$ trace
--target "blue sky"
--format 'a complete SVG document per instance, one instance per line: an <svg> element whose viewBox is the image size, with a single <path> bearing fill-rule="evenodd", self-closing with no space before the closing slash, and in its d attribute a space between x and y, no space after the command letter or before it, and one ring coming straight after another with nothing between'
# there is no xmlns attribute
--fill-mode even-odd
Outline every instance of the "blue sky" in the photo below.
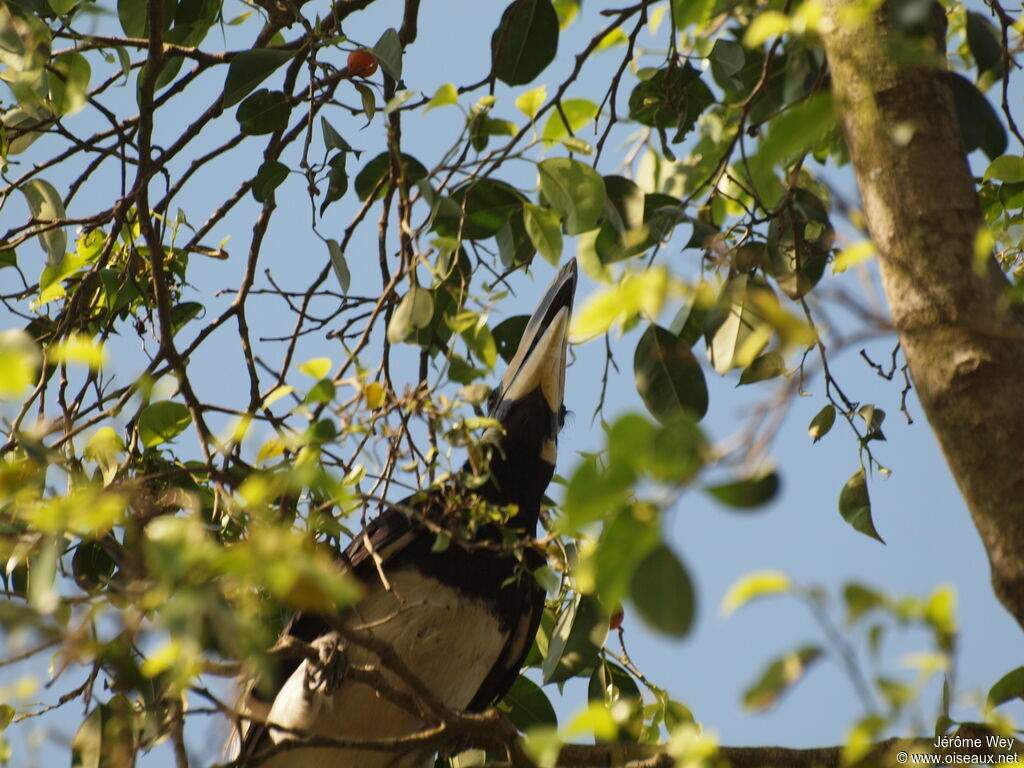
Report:
<svg viewBox="0 0 1024 768"><path fill-rule="evenodd" d="M802 604L784 596L749 605L726 620L718 611L723 595L736 579L752 570L781 569L802 585L821 585L836 599L844 583L860 581L893 595L925 595L941 583L956 588L960 629L958 714L970 713L970 693L982 692L1020 662L1019 628L996 602L989 585L986 555L914 396L907 403L916 423L908 426L899 412L901 383L881 380L857 354L863 346L875 360L887 360L895 340L888 337L849 347L829 362L850 397L886 409L886 443L874 443L876 455L893 473L869 481L876 525L886 546L854 532L837 513L839 488L858 467L855 437L840 423L818 445L812 445L805 426L825 402L821 377L806 382L807 396L795 399L771 452L784 478L781 494L763 511L744 515L726 510L696 489L686 494L666 518L667 535L688 566L698 588L698 619L688 639L672 642L648 632L627 604L625 623L629 652L645 673L686 704L723 743L804 746L839 743L862 709L839 665L831 658L818 666L774 711L756 716L742 712L739 697L771 658L805 643L822 641L821 631ZM441 5L423 4L418 41L405 58L405 85L429 96L440 84L476 82L488 71L490 34L501 12L498 5L452 0ZM302 179L294 175L278 192L279 207L263 247L263 263L285 289L302 289L327 261L326 247L309 231L311 218ZM567 405L575 414L561 437L559 471L568 475L578 451L591 451L604 444L599 424L591 422L604 358L601 340L576 346L567 379ZM229 260L221 262L194 256L193 282L212 317L232 299L212 292L238 284L257 207L250 197L205 239L213 245L229 234ZM232 326L217 333L189 362L201 398L240 408L247 400L240 349ZM196 226L261 160L262 140L250 139L198 177L178 201ZM736 388L736 374L721 378L706 366L712 404L703 425L715 440L733 435L756 404L773 394L771 386ZM453 107L403 117L404 147L430 168L453 141L464 118ZM632 355L639 333L612 340L620 372L610 383L605 415L643 409L632 381ZM590 5L562 37L558 59L531 86L546 83L551 94L573 65L573 57L596 29L597 10ZM355 294L376 295L380 289L373 222L358 235L347 253ZM384 147L381 116L360 131L363 121L334 110L326 115L352 145L366 153L348 165L353 173ZM345 22L345 33L371 45L386 26L399 26L402 2L381 0ZM249 315L253 338L287 334L294 320L277 299L254 297ZM518 273L511 282L518 294L501 308L515 314L529 312L555 270L538 259L531 278ZM567 95L599 100L622 51L617 48L597 58ZM883 647L883 666L893 675L912 680L914 672L900 667L899 658L928 644L923 632L894 633ZM872 264L826 280L856 295L879 295L876 266ZM158 142L167 144L205 105L188 99L157 123ZM26 747L29 728L19 728L13 766L50 765L66 751ZM698 275L699 252L681 249L683 232L658 257L686 278ZM327 211L320 234L337 238L359 205L351 191ZM340 362L343 353L335 343L315 335L302 342L296 361L325 354ZM114 367L122 376L133 376L138 344L127 338L115 342ZM78 706L39 721L42 727L70 736L81 714ZM198 725L190 742L199 766L214 761L208 725ZM416 379L412 348L397 351L392 374L397 386ZM585 704L581 686L570 686L557 707L563 722ZM111 173L92 184L80 200L113 199L117 175ZM500 88L493 116L521 120L511 101L523 89ZM529 187L533 182L532 165L520 161L500 176ZM230 137L236 125L228 114L204 132L203 141ZM600 170L610 173L618 164L619 143L613 138L607 145ZM855 196L848 170L826 172L848 196ZM933 682L924 697L926 723L938 707L938 686ZM210 98L223 84L223 67L202 78ZM170 750L161 746L142 765L173 765ZM850 316L834 312L839 330L854 331ZM358 96L344 84L338 94L345 103L358 104ZM110 104L132 100L133 88L124 88ZM596 286L584 277L579 294L583 300ZM202 47L216 50L220 43L215 31ZM0 668L0 682L9 682L14 671ZM27 157L37 157L46 147L42 139ZM25 249L19 253L23 266L34 257ZM18 325L16 319L3 317L2 328ZM93 119L83 113L80 124L85 131ZM265 345L270 362L281 352ZM627 73L619 101L632 85ZM667 325L673 314L668 309L659 321ZM643 32L640 45L656 46ZM1020 705L1007 708L1021 718Z"/></svg>

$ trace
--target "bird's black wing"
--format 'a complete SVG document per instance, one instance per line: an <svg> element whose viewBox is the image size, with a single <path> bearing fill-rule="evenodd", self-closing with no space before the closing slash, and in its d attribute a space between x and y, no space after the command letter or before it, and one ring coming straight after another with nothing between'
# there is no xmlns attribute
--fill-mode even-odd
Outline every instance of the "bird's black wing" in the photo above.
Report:
<svg viewBox="0 0 1024 768"><path fill-rule="evenodd" d="M494 666L467 707L467 711L480 712L499 702L513 685L531 648L538 631L543 612L546 592L533 578L532 571L544 564L544 559L535 550L527 549L523 555L530 572L521 574L515 586L518 593L517 597L522 607L516 618L516 622Z"/></svg>

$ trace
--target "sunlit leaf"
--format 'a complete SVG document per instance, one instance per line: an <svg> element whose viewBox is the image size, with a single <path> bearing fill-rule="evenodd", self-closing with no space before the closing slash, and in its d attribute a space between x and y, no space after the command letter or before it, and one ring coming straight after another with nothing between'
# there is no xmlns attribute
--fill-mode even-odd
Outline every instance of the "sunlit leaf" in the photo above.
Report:
<svg viewBox="0 0 1024 768"><path fill-rule="evenodd" d="M805 675L807 671L823 654L822 650L815 646L804 646L785 655L771 662L757 681L743 693L743 704L748 709L761 712L768 710L776 704L780 696L792 687Z"/></svg>
<svg viewBox="0 0 1024 768"><path fill-rule="evenodd" d="M534 247L547 261L554 265L558 265L562 253L563 241L559 216L551 210L526 203L523 207L523 213L525 228Z"/></svg>
<svg viewBox="0 0 1024 768"><path fill-rule="evenodd" d="M66 212L60 195L52 184L42 179L37 178L29 181L18 188L26 198L32 218L44 222L66 219ZM64 256L67 246L67 236L63 227L58 226L39 233L38 237L47 255L47 265L54 265L60 262Z"/></svg>
<svg viewBox="0 0 1024 768"><path fill-rule="evenodd" d="M755 571L744 576L734 583L727 592L721 603L720 610L723 616L730 616L738 609L752 600L767 596L790 592L793 588L793 584L787 575L780 571Z"/></svg>
<svg viewBox="0 0 1024 768"><path fill-rule="evenodd" d="M184 431L191 423L191 416L186 406L180 403L165 400L154 402L145 407L139 416L138 425L139 436L144 447L152 448L172 440Z"/></svg>
<svg viewBox="0 0 1024 768"><path fill-rule="evenodd" d="M387 329L387 337L390 343L400 343L410 336L415 330L426 327L430 322L433 316L434 304L432 295L430 291L418 286L413 286L407 294L401 300L393 313Z"/></svg>
<svg viewBox="0 0 1024 768"><path fill-rule="evenodd" d="M547 93L546 86L542 85L523 93L515 99L515 106L532 121L547 98Z"/></svg>
<svg viewBox="0 0 1024 768"><path fill-rule="evenodd" d="M608 620L593 597L578 594L560 613L553 629L547 655L542 666L543 683L562 682L590 668L595 662L608 634Z"/></svg>
<svg viewBox="0 0 1024 768"><path fill-rule="evenodd" d="M0 399L16 399L22 397L35 382L42 357L39 349L28 333L18 328L0 332Z"/></svg>
<svg viewBox="0 0 1024 768"><path fill-rule="evenodd" d="M832 404L828 404L819 411L812 420L807 431L809 435L815 443L827 434L831 429L835 421L836 415L836 409Z"/></svg>
<svg viewBox="0 0 1024 768"><path fill-rule="evenodd" d="M603 179L593 168L571 158L550 158L539 162L538 167L541 189L554 210L564 217L566 233L572 236L596 227L603 211L605 200L605 189Z"/></svg>
<svg viewBox="0 0 1024 768"><path fill-rule="evenodd" d="M553 143L576 133L593 121L600 111L597 104L587 99L566 99L561 101L557 107L551 110L542 133L542 139L547 143Z"/></svg>
<svg viewBox="0 0 1024 768"><path fill-rule="evenodd" d="M426 106L425 112L435 108L451 105L456 105L458 102L458 93L454 85L450 83L446 83L438 87Z"/></svg>
<svg viewBox="0 0 1024 768"><path fill-rule="evenodd" d="M62 116L74 115L86 105L91 75L91 67L85 56L75 51L67 51L55 57L51 65L57 74L49 78L51 97L55 111Z"/></svg>

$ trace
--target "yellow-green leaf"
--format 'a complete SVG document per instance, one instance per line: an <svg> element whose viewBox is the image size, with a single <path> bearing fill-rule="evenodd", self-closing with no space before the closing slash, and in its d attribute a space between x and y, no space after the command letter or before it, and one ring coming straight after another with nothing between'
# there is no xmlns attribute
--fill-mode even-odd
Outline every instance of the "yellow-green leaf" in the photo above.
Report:
<svg viewBox="0 0 1024 768"><path fill-rule="evenodd" d="M450 83L445 83L436 90L423 111L428 112L435 108L451 105L456 105L458 102L458 92L454 85Z"/></svg>
<svg viewBox="0 0 1024 768"><path fill-rule="evenodd" d="M532 121L547 98L547 93L546 86L542 85L523 93L515 99L515 106L525 115Z"/></svg>
<svg viewBox="0 0 1024 768"><path fill-rule="evenodd" d="M330 358L324 357L319 357L308 360L297 367L301 372L317 380L325 378L329 372L332 366L332 362Z"/></svg>
<svg viewBox="0 0 1024 768"><path fill-rule="evenodd" d="M0 332L0 399L18 399L34 384L41 359L40 350L27 332L18 329Z"/></svg>
<svg viewBox="0 0 1024 768"><path fill-rule="evenodd" d="M734 613L737 609L755 599L767 596L789 592L793 589L793 584L787 575L780 571L755 571L742 577L732 585L724 597L720 607L720 612L727 617Z"/></svg>

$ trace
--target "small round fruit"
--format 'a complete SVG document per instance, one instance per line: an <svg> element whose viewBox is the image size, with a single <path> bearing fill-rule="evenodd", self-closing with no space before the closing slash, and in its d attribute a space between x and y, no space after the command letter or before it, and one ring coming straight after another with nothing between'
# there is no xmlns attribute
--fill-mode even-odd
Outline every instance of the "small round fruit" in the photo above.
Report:
<svg viewBox="0 0 1024 768"><path fill-rule="evenodd" d="M610 630L617 630L621 626L624 616L624 611L621 605L618 605L612 614L609 621L609 626Z"/></svg>
<svg viewBox="0 0 1024 768"><path fill-rule="evenodd" d="M361 49L353 51L348 54L347 63L348 72L350 77L368 77L375 73L378 67L378 63L371 53L365 49Z"/></svg>

